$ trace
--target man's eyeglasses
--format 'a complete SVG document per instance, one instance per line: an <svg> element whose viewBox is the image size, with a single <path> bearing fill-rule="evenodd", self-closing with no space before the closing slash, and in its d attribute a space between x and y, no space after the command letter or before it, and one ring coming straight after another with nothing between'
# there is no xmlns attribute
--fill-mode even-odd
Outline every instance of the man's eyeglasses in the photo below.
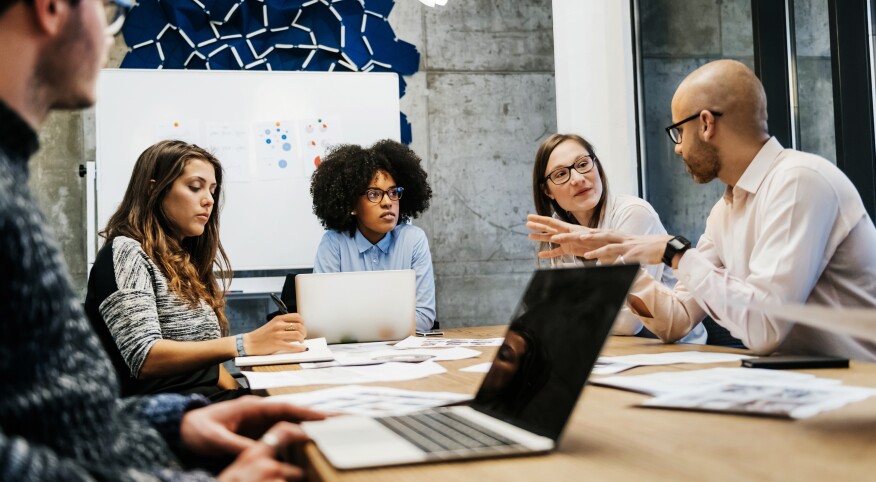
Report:
<svg viewBox="0 0 876 482"><path fill-rule="evenodd" d="M402 196L404 191L404 187L394 187L384 191L376 188L367 189L363 194L371 203L379 203L383 199L384 195L388 196L391 201L398 201Z"/></svg>
<svg viewBox="0 0 876 482"><path fill-rule="evenodd" d="M666 131L673 143L677 145L681 143L681 131L679 131L678 127L699 117L700 113L699 112L695 114L665 128ZM710 111L714 117L720 117L723 113Z"/></svg>
<svg viewBox="0 0 876 482"><path fill-rule="evenodd" d="M562 185L568 182L571 178L571 169L573 169L580 174L584 175L592 170L597 159L595 156L583 155L578 157L574 163L570 165L556 168L547 175L543 180L549 180L556 185Z"/></svg>
<svg viewBox="0 0 876 482"><path fill-rule="evenodd" d="M104 9L106 13L107 26L105 31L108 36L113 36L118 35L121 31L128 13L134 5L134 0L104 0Z"/></svg>

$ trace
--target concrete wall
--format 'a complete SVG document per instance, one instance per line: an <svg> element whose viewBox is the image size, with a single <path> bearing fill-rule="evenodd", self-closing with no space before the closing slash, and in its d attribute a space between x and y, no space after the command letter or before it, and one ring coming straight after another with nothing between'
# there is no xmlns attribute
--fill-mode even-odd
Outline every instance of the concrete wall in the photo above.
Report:
<svg viewBox="0 0 876 482"><path fill-rule="evenodd" d="M398 37L417 45L421 53L421 71L408 80L407 94L402 100L402 108L413 124L413 148L424 160L435 193L431 208L417 223L429 233L436 275L439 321L446 327L506 323L535 263L535 247L527 240L524 226L525 216L531 209L529 179L532 157L542 137L556 130L551 0L482 0L450 1L446 7L431 9L414 0L399 0L389 19ZM43 148L33 163L32 186L58 232L75 286L84 294L86 275L85 257L84 182L76 174L77 165L94 157L93 116L92 112L54 114L43 131ZM258 325L273 307L264 299L231 302L227 310L235 331L248 330ZM110 67L119 65L126 49L119 39L111 55Z"/></svg>
<svg viewBox="0 0 876 482"><path fill-rule="evenodd" d="M408 93L402 100L402 108L413 120L414 149L425 159L434 193L431 209L418 222L429 234L436 277L438 318L444 327L506 323L535 264L535 246L526 238L525 217L532 209L529 181L535 150L542 137L556 130L551 0L470 0L448 2L446 7L430 9L415 1L399 1L390 18L399 37L413 42L421 49L421 71L410 80Z"/></svg>

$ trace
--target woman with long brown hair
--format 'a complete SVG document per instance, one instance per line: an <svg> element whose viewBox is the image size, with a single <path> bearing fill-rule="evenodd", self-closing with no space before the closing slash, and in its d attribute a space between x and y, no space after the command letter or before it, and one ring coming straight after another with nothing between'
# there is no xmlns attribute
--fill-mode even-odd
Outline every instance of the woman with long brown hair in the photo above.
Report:
<svg viewBox="0 0 876 482"><path fill-rule="evenodd" d="M530 215L527 226L532 232L529 238L538 240L546 238L544 233L555 234L561 232L586 231L590 229L606 229L628 234L667 234L658 215L648 202L634 196L610 195L605 172L592 144L582 137L574 134L553 134L543 141L536 154L532 177L533 198L537 216ZM626 305L619 314L613 328L613 334L620 335L647 334L640 319ZM665 269L663 265L651 265L644 268L657 280L671 289L677 282L671 270ZM584 259L566 255L552 259L552 266L571 266L588 264ZM706 333L701 324L680 341L691 343L706 343ZM541 249L549 249L546 243L542 243Z"/></svg>
<svg viewBox="0 0 876 482"><path fill-rule="evenodd" d="M224 310L224 289L217 280L216 270L224 280L231 277L229 263L219 238L219 220L217 202L222 192L222 168L218 160L207 151L181 141L162 141L146 149L137 160L127 189L121 204L101 234L106 240L91 270L85 308L110 355L120 379L123 396L159 392L202 393L214 400L233 398L245 392L220 364L238 355L261 355L284 351L300 351L306 331L299 315L294 313L279 316L252 332L231 338Z"/></svg>

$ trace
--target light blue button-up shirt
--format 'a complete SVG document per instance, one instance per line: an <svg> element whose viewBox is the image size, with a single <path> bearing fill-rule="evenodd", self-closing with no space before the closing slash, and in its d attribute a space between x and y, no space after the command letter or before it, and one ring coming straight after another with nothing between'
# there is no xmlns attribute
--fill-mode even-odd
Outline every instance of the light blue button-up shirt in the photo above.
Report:
<svg viewBox="0 0 876 482"><path fill-rule="evenodd" d="M325 233L318 248L314 265L314 273L414 269L416 276L416 325L418 331L427 331L431 329L436 318L434 277L431 256L425 232L418 227L408 224L400 224L374 245L357 230L352 238L348 233L330 230Z"/></svg>

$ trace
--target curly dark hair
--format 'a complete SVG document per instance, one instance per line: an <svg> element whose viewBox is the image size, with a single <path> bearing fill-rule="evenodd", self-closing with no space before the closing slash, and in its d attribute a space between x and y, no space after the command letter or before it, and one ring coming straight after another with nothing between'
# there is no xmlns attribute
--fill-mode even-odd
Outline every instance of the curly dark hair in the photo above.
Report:
<svg viewBox="0 0 876 482"><path fill-rule="evenodd" d="M355 217L350 213L356 206L359 197L366 190L378 171L386 171L404 191L399 207L399 224L404 223L417 216L429 207L432 191L427 181L428 176L421 166L421 158L407 146L391 140L382 140L367 148L356 145L338 145L330 151L312 175L310 191L313 199L313 211L325 228L341 232L346 231L353 237L357 228Z"/></svg>

